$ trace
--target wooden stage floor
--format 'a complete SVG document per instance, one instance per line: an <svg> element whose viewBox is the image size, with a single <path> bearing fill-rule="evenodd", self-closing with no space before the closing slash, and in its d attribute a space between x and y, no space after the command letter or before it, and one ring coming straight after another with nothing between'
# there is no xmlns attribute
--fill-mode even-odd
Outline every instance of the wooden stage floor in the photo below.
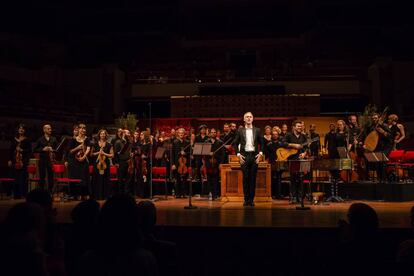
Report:
<svg viewBox="0 0 414 276"><path fill-rule="evenodd" d="M386 229L391 228L410 228L410 209L414 205L414 201L408 202L351 201L340 203L332 203L320 205L309 205L312 210L305 211L295 210L295 205L289 205L287 200L274 200L271 202L256 203L256 207L243 207L241 202L231 202L209 201L205 198L200 198L194 197L192 203L199 208L192 210L187 210L183 208L188 204L188 199L176 199L160 200L155 202L157 209L157 224L161 226L222 227L249 227L282 228L333 228L337 226L337 220L346 218L346 212L350 205L355 202L365 202L374 208L378 214L380 221L380 228ZM73 208L78 202L76 201L62 203L58 202L54 204L57 209L57 221L60 223L71 223L70 217L70 213ZM9 208L18 202L22 202L22 200L0 200L0 221L3 221Z"/></svg>

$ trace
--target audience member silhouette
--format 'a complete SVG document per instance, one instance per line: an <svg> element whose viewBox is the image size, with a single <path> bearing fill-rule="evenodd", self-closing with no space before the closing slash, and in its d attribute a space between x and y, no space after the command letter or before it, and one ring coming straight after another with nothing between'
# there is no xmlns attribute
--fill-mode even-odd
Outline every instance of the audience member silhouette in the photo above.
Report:
<svg viewBox="0 0 414 276"><path fill-rule="evenodd" d="M414 237L413 239L409 239L402 242L399 246L396 260L398 264L404 267L411 267L414 262ZM410 213L411 219L410 217L411 226L414 230L414 205L411 209Z"/></svg>
<svg viewBox="0 0 414 276"><path fill-rule="evenodd" d="M62 233L64 232L57 226L56 219L57 212L55 208L53 208L53 201L52 197L48 191L39 188L33 190L28 194L26 198L26 202L35 203L41 206L44 212L46 219L46 232L45 245L44 249L48 256L48 268L49 272L53 275L65 275L65 259L64 255L65 251L64 240Z"/></svg>
<svg viewBox="0 0 414 276"><path fill-rule="evenodd" d="M66 241L66 266L69 274L73 274L73 270L80 256L81 256L89 250L96 249L96 237L99 230L97 227L99 213L100 211L100 206L98 202L92 199L81 202L75 206L71 213L71 218L73 222L72 226L72 230Z"/></svg>
<svg viewBox="0 0 414 276"><path fill-rule="evenodd" d="M43 210L39 205L31 203L19 203L9 210L8 214L5 221L3 232L1 236L0 262L1 272L2 275L24 275L43 276L50 275L48 271L47 256L44 249L46 234L46 218Z"/></svg>
<svg viewBox="0 0 414 276"><path fill-rule="evenodd" d="M140 230L141 220L138 213L138 208L134 198L125 194L119 194L107 200L103 206L99 216L98 227L99 231L97 234L99 239L95 250L90 250L82 256L76 271L76 275L126 275L158 275L155 257L147 250L143 249L142 234Z"/></svg>
<svg viewBox="0 0 414 276"><path fill-rule="evenodd" d="M340 239L340 243L332 263L337 274L342 275L348 275L358 273L367 273L370 275L381 272L381 266L384 259L381 248L383 245L379 239L378 232L379 222L377 214L373 208L364 203L354 203L349 207L347 216L349 221L339 220Z"/></svg>
<svg viewBox="0 0 414 276"><path fill-rule="evenodd" d="M142 227L144 246L145 248L153 253L156 258L160 275L179 275L179 271L177 261L177 248L175 243L161 240L157 239L155 234L156 216L156 208L154 204L150 201L139 201L138 206L139 212L142 219Z"/></svg>

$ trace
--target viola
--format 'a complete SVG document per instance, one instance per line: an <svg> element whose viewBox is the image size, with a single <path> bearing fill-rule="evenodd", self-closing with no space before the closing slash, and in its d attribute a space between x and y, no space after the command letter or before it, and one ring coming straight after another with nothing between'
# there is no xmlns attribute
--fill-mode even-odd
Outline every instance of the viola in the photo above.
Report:
<svg viewBox="0 0 414 276"><path fill-rule="evenodd" d="M177 170L178 174L183 175L183 174L187 174L188 172L188 168L186 164L187 164L187 158L183 155L181 155L178 160L179 165Z"/></svg>
<svg viewBox="0 0 414 276"><path fill-rule="evenodd" d="M17 139L15 140L18 141L15 152L16 152L15 159L15 166L14 164L15 169L19 170L23 168L23 159L22 154L20 149L21 141L23 140Z"/></svg>
<svg viewBox="0 0 414 276"><path fill-rule="evenodd" d="M17 151L16 153L15 162L15 169L19 170L23 168L23 160L21 152Z"/></svg>
<svg viewBox="0 0 414 276"><path fill-rule="evenodd" d="M129 175L132 175L134 172L134 163L132 158L131 157L128 161L128 170L127 170Z"/></svg>
<svg viewBox="0 0 414 276"><path fill-rule="evenodd" d="M147 162L143 157L141 164L142 175L145 176L148 174L147 166Z"/></svg>

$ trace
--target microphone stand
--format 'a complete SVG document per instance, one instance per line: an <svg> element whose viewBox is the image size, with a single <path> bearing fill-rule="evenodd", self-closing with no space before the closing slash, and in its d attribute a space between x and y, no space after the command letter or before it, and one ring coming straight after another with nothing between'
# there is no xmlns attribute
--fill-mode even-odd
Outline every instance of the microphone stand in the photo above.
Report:
<svg viewBox="0 0 414 276"><path fill-rule="evenodd" d="M194 172L192 168L192 161L193 153L193 149L191 145L191 132L190 135L190 147L189 145L190 151L189 157L190 161L189 168L191 168L191 173L188 178L187 181L189 181L189 197L188 205L183 207L185 208L183 209L193 210L199 208L196 206L192 205L192 194L193 178L192 176ZM191 130L191 126L190 124L190 128ZM195 145L195 142L194 143Z"/></svg>
<svg viewBox="0 0 414 276"><path fill-rule="evenodd" d="M152 178L153 180L153 174L152 170L153 166L153 141L150 141L149 156L149 166L150 188L150 196L149 196L151 201L155 201L158 200L154 198L153 195L153 183ZM150 132L152 129L152 103L150 102L148 103L149 109L149 126ZM151 138L151 133L149 133L149 134Z"/></svg>

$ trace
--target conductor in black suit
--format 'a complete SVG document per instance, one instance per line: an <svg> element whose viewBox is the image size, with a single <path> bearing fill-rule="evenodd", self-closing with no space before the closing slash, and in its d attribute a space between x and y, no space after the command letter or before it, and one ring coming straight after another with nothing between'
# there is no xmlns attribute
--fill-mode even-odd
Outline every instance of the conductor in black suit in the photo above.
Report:
<svg viewBox="0 0 414 276"><path fill-rule="evenodd" d="M259 128L253 127L253 115L250 111L244 114L245 126L237 131L233 144L240 162L243 175L243 182L244 202L243 206L254 206L254 200L256 184L256 177L259 160L263 155L262 149L264 149L263 138Z"/></svg>

